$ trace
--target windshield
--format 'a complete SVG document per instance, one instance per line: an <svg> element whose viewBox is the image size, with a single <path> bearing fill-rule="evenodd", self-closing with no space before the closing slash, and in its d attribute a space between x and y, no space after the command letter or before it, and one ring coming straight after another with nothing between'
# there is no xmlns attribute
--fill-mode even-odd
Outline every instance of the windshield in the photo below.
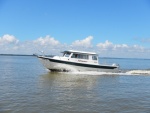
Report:
<svg viewBox="0 0 150 113"><path fill-rule="evenodd" d="M71 53L67 52L68 53L64 53L64 57L69 57Z"/></svg>

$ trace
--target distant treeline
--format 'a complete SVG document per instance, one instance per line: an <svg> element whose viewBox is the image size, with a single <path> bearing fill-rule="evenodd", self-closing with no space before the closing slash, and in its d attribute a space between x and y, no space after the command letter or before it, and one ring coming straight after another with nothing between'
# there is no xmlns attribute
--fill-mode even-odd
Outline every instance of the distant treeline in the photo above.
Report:
<svg viewBox="0 0 150 113"><path fill-rule="evenodd" d="M30 55L18 54L0 54L0 56L37 56L33 54L34 55Z"/></svg>
<svg viewBox="0 0 150 113"><path fill-rule="evenodd" d="M38 54L29 55L19 54L0 54L0 56L38 56ZM55 55L45 55L43 56L49 57L53 57Z"/></svg>

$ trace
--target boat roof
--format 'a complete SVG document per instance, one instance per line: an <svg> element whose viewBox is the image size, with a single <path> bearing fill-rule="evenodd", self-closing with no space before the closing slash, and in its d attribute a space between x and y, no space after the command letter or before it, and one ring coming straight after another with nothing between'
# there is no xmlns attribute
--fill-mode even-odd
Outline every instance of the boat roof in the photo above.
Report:
<svg viewBox="0 0 150 113"><path fill-rule="evenodd" d="M69 52L73 53L77 53L88 54L95 55L99 55L94 52L89 52L81 51L71 50L67 50L65 51L61 52L64 53Z"/></svg>

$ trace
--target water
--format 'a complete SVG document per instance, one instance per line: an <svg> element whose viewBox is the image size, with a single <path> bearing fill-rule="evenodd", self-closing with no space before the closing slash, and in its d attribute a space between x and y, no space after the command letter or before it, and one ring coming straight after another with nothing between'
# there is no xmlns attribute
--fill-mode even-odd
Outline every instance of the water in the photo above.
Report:
<svg viewBox="0 0 150 113"><path fill-rule="evenodd" d="M61 73L51 73L43 67L36 57L26 56L0 56L0 113L149 113L150 111L150 60L144 59L122 59L102 58L100 62L105 63L116 63L120 64L122 72L120 73L91 72L83 72Z"/></svg>

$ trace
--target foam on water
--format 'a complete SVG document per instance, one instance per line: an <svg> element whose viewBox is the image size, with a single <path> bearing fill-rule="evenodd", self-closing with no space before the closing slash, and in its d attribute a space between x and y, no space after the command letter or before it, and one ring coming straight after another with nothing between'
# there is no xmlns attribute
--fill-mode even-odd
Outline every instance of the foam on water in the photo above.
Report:
<svg viewBox="0 0 150 113"><path fill-rule="evenodd" d="M128 71L125 73L130 74L143 75L150 75L150 70L130 70L132 71Z"/></svg>
<svg viewBox="0 0 150 113"><path fill-rule="evenodd" d="M126 71L122 72L124 71L116 73L112 72L102 72L90 71L80 72L76 71L70 72L60 72L63 73L70 74L83 75L150 75L150 70L129 70L131 71Z"/></svg>
<svg viewBox="0 0 150 113"><path fill-rule="evenodd" d="M126 74L124 73L116 73L108 72L104 72L90 71L85 71L83 72L75 71L73 72L60 72L62 73L69 74L82 75L93 75L91 76L96 75L117 75Z"/></svg>

